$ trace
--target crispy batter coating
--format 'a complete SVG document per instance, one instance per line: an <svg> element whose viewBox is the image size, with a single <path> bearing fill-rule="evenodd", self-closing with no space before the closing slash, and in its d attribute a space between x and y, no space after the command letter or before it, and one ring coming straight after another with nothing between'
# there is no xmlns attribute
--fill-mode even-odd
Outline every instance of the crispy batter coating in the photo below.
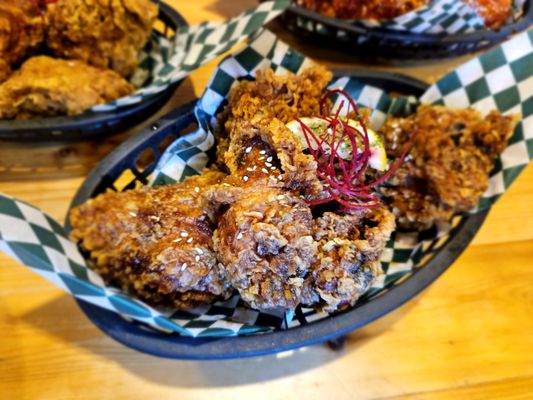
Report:
<svg viewBox="0 0 533 400"><path fill-rule="evenodd" d="M273 70L269 68L264 73L258 69L255 81L242 81L233 88L229 96L228 114L226 124L226 131L232 133L233 129L232 125L234 121L244 120L251 121L257 117L268 120L275 118L284 123L291 121L296 116L310 116L319 114L319 102L323 95L324 90L327 84L332 78L332 73L323 66L315 65L304 70L299 74L291 74L276 76Z"/></svg>
<svg viewBox="0 0 533 400"><path fill-rule="evenodd" d="M302 303L313 306L318 309L329 312L335 312L354 305L358 298L366 292L376 277L382 274L380 259L381 254L395 227L394 215L384 207L357 210L342 214L327 212L320 217L313 221L313 237L317 244L317 257L305 282Z"/></svg>
<svg viewBox="0 0 533 400"><path fill-rule="evenodd" d="M47 6L46 19L47 31L46 44L60 57L81 60L98 67L112 69L127 78L137 69L139 52L147 42L158 13L158 7L149 0L60 0Z"/></svg>
<svg viewBox="0 0 533 400"><path fill-rule="evenodd" d="M26 61L19 70L14 73L4 82L0 86L0 119L29 119L33 117L43 117L78 114L95 105L108 102L129 94L134 90L133 86L115 72L91 67L80 61L55 59L45 56L35 56Z"/></svg>
<svg viewBox="0 0 533 400"><path fill-rule="evenodd" d="M216 211L204 200L203 191L211 185L219 183L226 175L213 171L206 171L203 175L191 177L180 184L155 187L144 187L119 193L109 191L72 210L70 220L73 229L71 235L73 239L79 241L82 247L89 252L96 271L107 281L120 287L152 305L190 307L229 297L231 289L218 268L212 238L215 225Z"/></svg>
<svg viewBox="0 0 533 400"><path fill-rule="evenodd" d="M232 89L227 107L220 117L224 130L218 145L219 161L227 166L232 174L237 170L242 161L243 150L254 145L254 141L260 140L268 145L275 153L282 175L284 187L297 192L316 194L321 192L322 186L316 175L316 163L311 155L304 154L300 141L294 138L293 133L284 125L296 116L311 116L319 113L319 103L326 85L332 78L331 72L320 66L313 66L296 75L275 76L271 69L267 69L265 73L258 71L256 81L242 81Z"/></svg>
<svg viewBox="0 0 533 400"><path fill-rule="evenodd" d="M416 113L406 118L389 118L380 131L386 142L387 155L392 158L399 157L411 132L418 130L410 155L391 179L389 184L382 189L400 227L408 229L425 229L431 227L435 222L448 220L454 212L465 212L475 207L488 186L488 178L495 158L504 150L516 124L517 118L513 116L503 116L494 110L483 119L480 113L472 109L456 109L440 106L421 105Z"/></svg>
<svg viewBox="0 0 533 400"><path fill-rule="evenodd" d="M32 50L38 47L44 39L44 21L41 9L38 6L37 1L27 0L2 0L0 3L0 82L4 80L9 76L12 65L19 62Z"/></svg>
<svg viewBox="0 0 533 400"><path fill-rule="evenodd" d="M249 303L254 308L262 310L281 308L293 311L300 302L304 279L314 255L315 248L312 236L312 215L308 206L299 199L287 192L260 186L255 186L240 191L237 198L220 218L214 237L215 248L226 277L239 292L243 300Z"/></svg>
<svg viewBox="0 0 533 400"><path fill-rule="evenodd" d="M277 186L292 190L296 193L317 194L322 191L322 186L316 174L316 162L311 156L304 154L301 143L287 127L277 119L250 122L242 121L239 129L234 131L225 154L225 163L232 175L240 177L250 175L263 178L269 186ZM246 168L255 168L254 174L249 174Z"/></svg>

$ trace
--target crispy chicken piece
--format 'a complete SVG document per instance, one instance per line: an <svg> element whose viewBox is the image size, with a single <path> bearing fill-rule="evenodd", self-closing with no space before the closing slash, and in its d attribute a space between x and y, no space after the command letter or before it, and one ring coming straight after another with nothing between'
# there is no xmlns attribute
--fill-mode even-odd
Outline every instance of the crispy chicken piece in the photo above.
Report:
<svg viewBox="0 0 533 400"><path fill-rule="evenodd" d="M0 84L0 119L29 119L33 117L45 117L61 115L73 115L78 114L95 105L108 102L129 94L133 92L133 86L115 72L96 68L79 61L54 59L46 56L36 56L26 61L19 70L12 74L4 83Z"/></svg>
<svg viewBox="0 0 533 400"><path fill-rule="evenodd" d="M38 1L26 0L2 0L0 3L0 83L9 76L12 65L19 62L32 50L38 47L44 39L44 20L42 12L38 5Z"/></svg>
<svg viewBox="0 0 533 400"><path fill-rule="evenodd" d="M243 300L256 309L265 310L280 308L293 311L300 302L303 283L315 251L312 235L312 214L307 204L287 192L260 186L255 186L243 189L236 200L220 218L214 237L215 248L226 277L239 292Z"/></svg>
<svg viewBox="0 0 533 400"><path fill-rule="evenodd" d="M266 143L275 153L275 159L279 164L285 188L298 192L316 194L321 192L322 186L316 175L316 163L312 156L305 154L300 142L285 125L296 116L311 116L319 113L319 104L325 87L332 77L331 72L320 66L313 66L296 75L275 76L270 68L264 74L258 70L256 81L242 81L232 89L227 107L220 117L224 130L218 144L219 162L226 165L233 174L242 162L243 152L259 141Z"/></svg>
<svg viewBox="0 0 533 400"><path fill-rule="evenodd" d="M315 249L311 235L312 221L311 211L307 204L283 188L277 155L260 137L251 137L249 144L240 154L240 159L233 172L221 185L215 186L206 192L206 197L212 204L227 205L227 209L221 216L214 236L215 250L227 278L238 291L243 299L253 307L262 310L281 308L292 311L300 302L303 279L309 268Z"/></svg>
<svg viewBox="0 0 533 400"><path fill-rule="evenodd" d="M394 216L385 207L379 207L352 211L342 214L327 212L320 217L313 221L313 237L317 244L317 258L311 268L309 277L305 280L302 303L313 306L321 311L334 312L339 311L353 305L368 289L376 278L382 274L380 259L383 250L395 227Z"/></svg>
<svg viewBox="0 0 533 400"><path fill-rule="evenodd" d="M212 302L217 299L230 297L231 288L218 268L212 238L218 212L203 198L203 193L209 186L221 182L225 175L215 171L205 171L203 175L191 177L179 184L155 187L144 187L119 193L109 191L72 210L70 220L73 229L70 237L80 242L82 248L88 251L94 263L94 269L108 282L117 285L150 304L185 308Z"/></svg>
<svg viewBox="0 0 533 400"><path fill-rule="evenodd" d="M228 149L225 153L225 163L232 175L245 175L245 168L256 167L255 174L265 179L271 180L270 185L277 180L277 186L291 190L298 194L302 193L309 194L319 194L322 190L322 186L316 174L316 162L312 156L304 154L300 141L294 137L293 133L278 119L272 119L252 122L242 121L240 125L240 130L233 133ZM257 159L250 163L250 154L257 154ZM259 154L255 149L260 149L264 154ZM268 174L263 172L266 168Z"/></svg>
<svg viewBox="0 0 533 400"><path fill-rule="evenodd" d="M484 118L476 111L472 109L461 110L439 106L420 105L416 113L406 118L389 118L380 131L386 141L387 155L393 159L399 157L411 132L418 131L409 156L382 190L387 202L395 215L399 226L408 229L425 229L440 221L447 221L454 212L465 212L475 207L488 186L488 179L495 159L505 148L517 121L516 116L503 116L494 110Z"/></svg>
<svg viewBox="0 0 533 400"><path fill-rule="evenodd" d="M146 44L158 14L158 6L149 0L59 0L47 6L46 19L47 31L46 44L60 57L81 60L98 67L112 69L125 77L130 77L138 65L139 52Z"/></svg>
<svg viewBox="0 0 533 400"><path fill-rule="evenodd" d="M227 113L223 113L221 119L226 121L225 127L230 136L234 132L233 123L238 120L251 121L257 118L269 120L275 118L284 123L291 121L296 116L310 116L319 114L319 103L327 84L332 78L332 73L323 66L316 65L306 69L299 74L291 74L276 76L273 70L269 68L264 73L258 69L255 81L242 81L230 91Z"/></svg>

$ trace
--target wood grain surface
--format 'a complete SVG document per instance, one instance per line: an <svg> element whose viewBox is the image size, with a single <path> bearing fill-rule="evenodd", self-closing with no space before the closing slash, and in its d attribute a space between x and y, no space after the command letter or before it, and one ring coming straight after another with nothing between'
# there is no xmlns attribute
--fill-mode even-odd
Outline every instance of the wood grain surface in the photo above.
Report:
<svg viewBox="0 0 533 400"><path fill-rule="evenodd" d="M200 362L168 360L145 355L126 348L110 339L91 324L68 295L19 264L0 253L0 399L264 399L455 399L533 399L533 168L530 164L493 209L474 241L452 267L426 291L393 313L349 335L344 350L334 352L325 345L318 345L287 353L243 360ZM119 143L134 131L91 143L65 144L19 144L0 142L0 191L30 202L62 221L71 198L90 169ZM363 65L356 58L318 48L286 33L274 23L271 28L294 46L327 65L364 67L399 72L432 82L469 58L398 66ZM256 4L253 0L239 1L205 0L188 1L168 0L193 24L207 19L221 20ZM193 99L201 93L215 66L215 60L191 74L167 105L153 119L174 107Z"/></svg>

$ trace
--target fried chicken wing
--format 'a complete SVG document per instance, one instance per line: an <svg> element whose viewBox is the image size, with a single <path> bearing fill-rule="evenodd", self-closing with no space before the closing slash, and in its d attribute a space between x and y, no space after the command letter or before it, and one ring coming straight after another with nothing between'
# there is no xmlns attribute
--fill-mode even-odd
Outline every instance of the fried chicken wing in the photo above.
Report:
<svg viewBox="0 0 533 400"><path fill-rule="evenodd" d="M179 184L155 187L144 187L119 193L109 191L72 210L70 220L72 227L71 237L80 242L82 248L89 252L96 271L107 281L117 285L153 305L188 307L211 302L220 298L227 298L231 293L231 288L218 267L212 237L216 221L216 211L204 198L203 193L210 185L219 184L225 175L215 171L206 171L203 175L191 177Z"/></svg>
<svg viewBox="0 0 533 400"><path fill-rule="evenodd" d="M333 17L344 19L368 19L385 20L394 18L428 4L430 0L297 0L298 4L311 10Z"/></svg>
<svg viewBox="0 0 533 400"><path fill-rule="evenodd" d="M388 203L397 218L398 225L407 229L425 229L437 222L448 220L454 212L465 212L475 207L488 186L489 173L493 167L494 159L504 150L516 124L517 118L513 116L503 116L494 110L485 119L476 111L472 109L461 110L440 106L421 105L416 113L406 118L389 118L380 131L385 138L388 155L392 158L398 157L402 151L409 136L414 130L418 132L408 159L403 163L387 185L382 190Z"/></svg>
<svg viewBox="0 0 533 400"><path fill-rule="evenodd" d="M44 41L44 20L42 12L38 5L38 1L26 0L3 0L0 3L0 83L10 75L12 65L19 62L32 50L38 47Z"/></svg>
<svg viewBox="0 0 533 400"><path fill-rule="evenodd" d="M220 120L226 132L219 140L219 161L227 166L233 175L242 163L243 153L253 146L255 142L261 141L265 143L276 153L272 155L278 164L285 188L298 192L316 194L321 192L322 186L316 175L316 163L312 156L304 153L301 143L285 125L296 116L309 116L318 114L320 101L325 87L332 77L331 72L320 66L313 66L296 75L275 76L270 68L264 74L258 70L256 81L241 81L230 93L228 106L221 115Z"/></svg>
<svg viewBox="0 0 533 400"><path fill-rule="evenodd" d="M307 204L290 192L284 189L281 180L280 162L272 148L259 135L250 137L246 147L242 149L232 171L222 184L214 187L206 192L206 197L211 204L218 204L228 209L220 216L214 238L215 249L226 277L239 292L244 301L248 302L252 307L263 310L279 308L293 310L300 302L303 279L309 267L314 254L313 240L311 235L312 221L311 211Z"/></svg>
<svg viewBox="0 0 533 400"><path fill-rule="evenodd" d="M344 213L327 212L313 221L313 237L317 244L317 251L316 260L311 267L309 277L305 280L302 300L302 304L311 305L320 310L330 312L336 312L353 305L368 289L377 277L382 274L380 259L383 250L395 227L394 216L384 207L357 210Z"/></svg>
<svg viewBox="0 0 533 400"><path fill-rule="evenodd" d="M46 56L36 56L26 61L19 70L14 73L4 82L0 86L0 119L28 119L34 117L44 117L60 115L71 115L78 114L95 105L108 102L129 94L133 92L133 86L115 72L96 68L79 61L54 59Z"/></svg>
<svg viewBox="0 0 533 400"><path fill-rule="evenodd" d="M304 278L314 254L314 245L312 235L312 215L308 206L303 202L289 193L270 188L256 186L252 188L245 188L220 218L214 237L215 248L226 277L239 292L243 300L249 303L254 308L262 310L281 308L292 311L300 302Z"/></svg>
<svg viewBox="0 0 533 400"><path fill-rule="evenodd" d="M59 57L81 60L100 68L110 68L125 77L130 77L138 65L139 52L146 44L158 14L158 6L149 0L59 0L47 6L46 17L47 34L46 43Z"/></svg>
<svg viewBox="0 0 533 400"><path fill-rule="evenodd" d="M319 114L319 103L326 85L332 78L332 73L323 66L316 65L308 68L297 74L291 74L276 76L271 68L263 72L258 69L255 81L242 81L231 90L229 97L229 102L226 113L222 114L222 119L228 118L225 126L230 135L234 131L233 123L240 120L251 121L257 118L269 120L275 118L284 123L291 121L296 116L310 116Z"/></svg>
<svg viewBox="0 0 533 400"><path fill-rule="evenodd" d="M332 17L344 19L364 19L387 20L395 18L429 4L431 0L297 0L297 4L319 13ZM488 28L497 29L505 23L511 12L512 0L463 0L474 8L484 20Z"/></svg>

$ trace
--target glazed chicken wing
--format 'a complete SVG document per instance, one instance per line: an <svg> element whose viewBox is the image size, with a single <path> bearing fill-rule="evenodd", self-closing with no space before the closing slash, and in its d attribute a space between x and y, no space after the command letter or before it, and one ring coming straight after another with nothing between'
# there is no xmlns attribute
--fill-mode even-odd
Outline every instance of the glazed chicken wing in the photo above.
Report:
<svg viewBox="0 0 533 400"><path fill-rule="evenodd" d="M418 132L409 156L391 179L389 184L382 188L386 201L396 216L398 225L404 228L426 229L439 221L447 221L454 212L465 212L475 207L488 186L488 180L495 158L504 150L516 124L518 118L511 116L503 116L494 110L484 118L476 111L472 109L461 110L440 106L421 105L416 113L406 118L389 118L380 131L386 141L387 155L394 159L401 154L410 135L414 130Z"/></svg>
<svg viewBox="0 0 533 400"><path fill-rule="evenodd" d="M59 0L47 5L46 18L47 31L46 44L60 57L81 60L97 67L111 69L125 77L130 77L138 65L139 52L146 44L158 14L158 7L149 0Z"/></svg>
<svg viewBox="0 0 533 400"><path fill-rule="evenodd" d="M33 117L46 117L60 115L71 115L78 114L95 105L108 102L132 93L135 88L123 78L111 70L104 70L89 66L79 61L55 59L44 56L36 56L26 61L19 70L14 73L4 82L0 86L0 119L29 119Z"/></svg>
<svg viewBox="0 0 533 400"><path fill-rule="evenodd" d="M31 50L36 48L41 44L44 39L44 19L42 11L38 6L38 2L31 0L2 0L0 3L0 83L9 76L12 65L21 61Z"/></svg>
<svg viewBox="0 0 533 400"><path fill-rule="evenodd" d="M316 175L316 163L312 156L304 153L301 143L285 125L296 116L311 116L319 113L319 105L325 87L332 77L332 73L319 65L306 69L299 75L290 74L276 77L270 68L264 74L258 70L256 81L241 81L230 93L228 106L220 118L225 130L218 143L219 162L226 165L232 174L241 166L244 152L260 141L269 146L274 152L272 156L279 165L284 187L299 193L317 194L321 192L322 186Z"/></svg>
<svg viewBox="0 0 533 400"><path fill-rule="evenodd" d="M117 285L152 305L190 307L228 297L231 293L231 288L218 269L212 238L215 223L216 211L204 200L203 193L211 185L219 183L225 175L219 172L207 171L203 175L187 178L182 184L154 187L144 187L119 193L109 191L72 210L70 220L72 227L72 238L80 242L82 248L88 251L94 263L94 269L107 281Z"/></svg>

